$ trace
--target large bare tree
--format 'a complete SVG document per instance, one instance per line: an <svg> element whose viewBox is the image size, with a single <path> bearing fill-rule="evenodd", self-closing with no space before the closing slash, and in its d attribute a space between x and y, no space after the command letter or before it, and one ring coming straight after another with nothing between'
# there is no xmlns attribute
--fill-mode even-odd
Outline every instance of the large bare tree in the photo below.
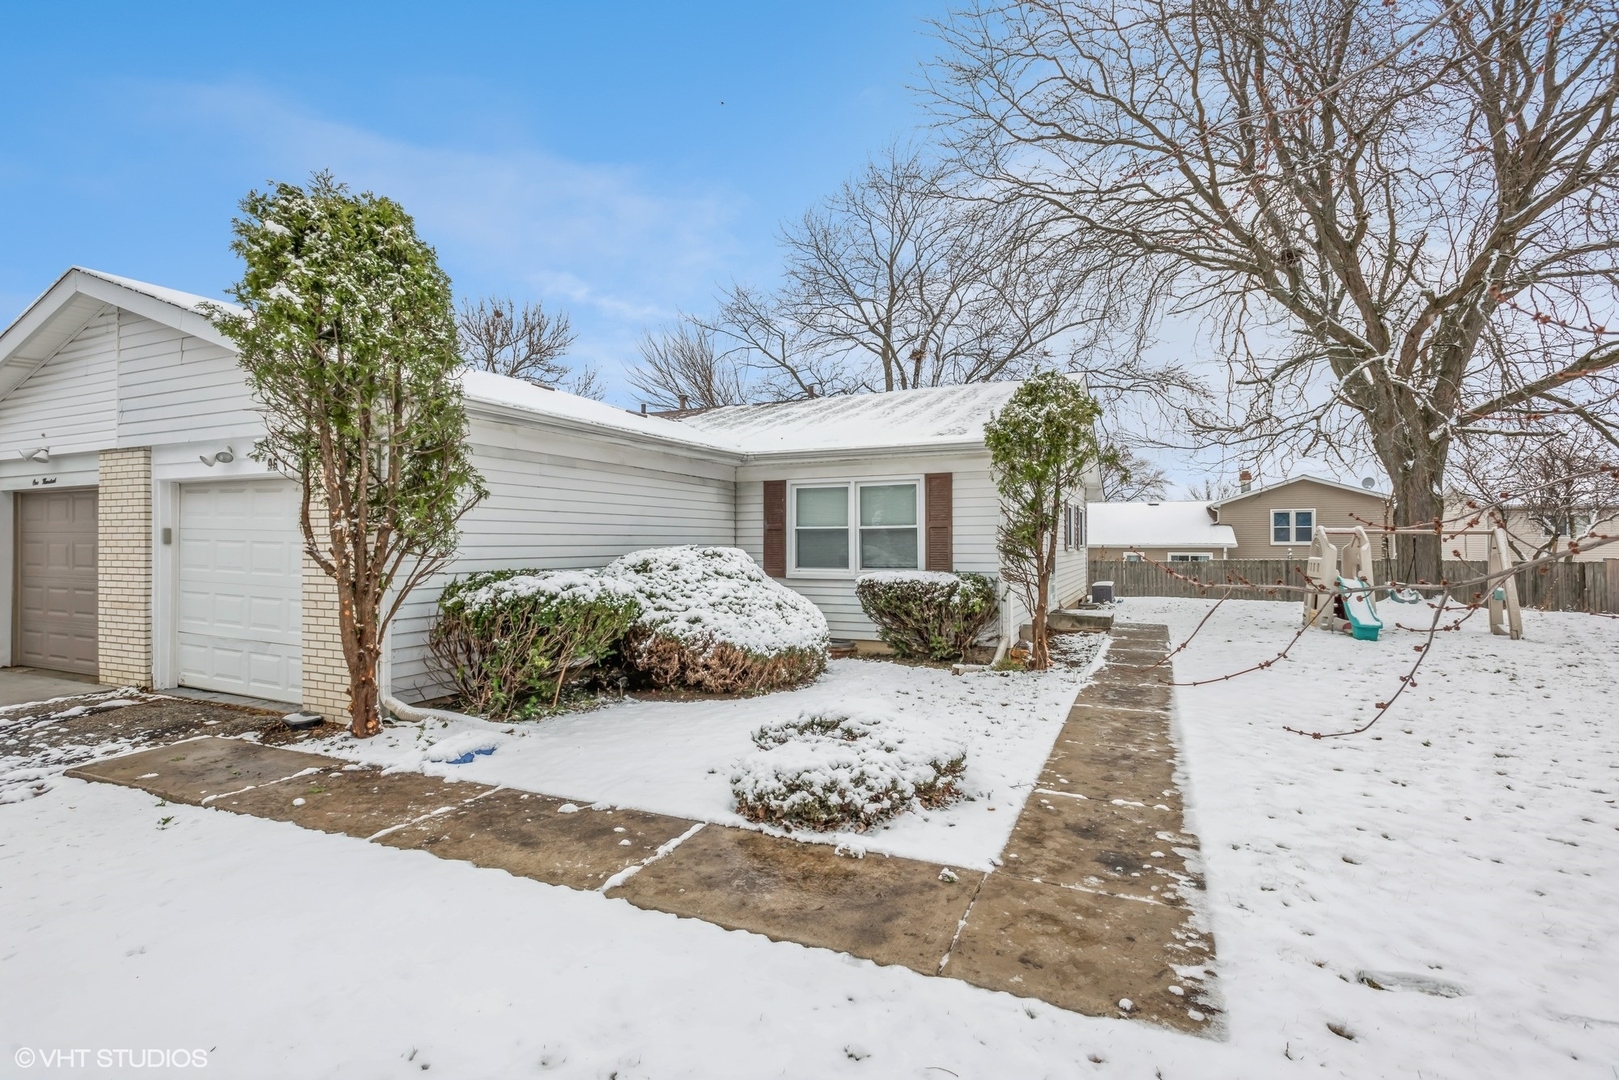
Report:
<svg viewBox="0 0 1619 1080"><path fill-rule="evenodd" d="M1229 445L1292 442L1375 454L1394 486L1396 523L1415 526L1439 518L1448 455L1457 436L1531 429L1550 413L1577 418L1619 446L1615 404L1616 249L1619 245L1618 11L1616 1L1460 0L1395 4L1356 0L1129 0L1123 3L1031 0L975 7L939 27L947 47L929 82L965 167L1011 202L1032 206L1067 226L1076 261L1136 264L1145 281L1135 298L1148 307L1204 316L1229 367L1232 409L1196 416L1205 431ZM1403 536L1398 544L1404 577L1437 581L1442 551L1434 538Z"/></svg>
<svg viewBox="0 0 1619 1080"><path fill-rule="evenodd" d="M780 296L781 313L801 328L809 353L840 359L844 379L864 389L892 390L1013 378L1052 363L1052 344L1100 322L1101 313L1087 306L1089 273L1033 215L961 191L951 171L919 154L891 148L783 234L786 284Z"/></svg>

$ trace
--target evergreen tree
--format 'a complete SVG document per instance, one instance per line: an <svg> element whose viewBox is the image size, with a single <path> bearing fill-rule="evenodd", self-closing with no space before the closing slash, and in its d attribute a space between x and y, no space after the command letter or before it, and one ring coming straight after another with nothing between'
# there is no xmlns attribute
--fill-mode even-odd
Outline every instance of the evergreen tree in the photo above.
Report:
<svg viewBox="0 0 1619 1080"><path fill-rule="evenodd" d="M246 263L242 279L229 291L246 312L214 309L214 322L235 342L268 431L251 456L301 484L304 549L336 583L342 644L350 678L350 727L355 737L369 737L380 731L378 670L383 634L411 591L447 563L457 549L459 519L487 494L466 446L467 421L456 372L460 366L450 284L432 249L416 235L413 221L395 201L365 193L357 196L322 172L305 188L283 183L248 194L233 225L232 248Z"/></svg>
<svg viewBox="0 0 1619 1080"><path fill-rule="evenodd" d="M1084 473L1103 463L1117 464L1115 453L1099 448L1094 428L1102 410L1077 380L1054 372L1042 372L1024 381L986 426L984 435L1003 509L998 541L1003 576L1022 593L1032 624L1030 668L1048 668L1051 659L1046 621L1064 506L1076 497L1084 499Z"/></svg>

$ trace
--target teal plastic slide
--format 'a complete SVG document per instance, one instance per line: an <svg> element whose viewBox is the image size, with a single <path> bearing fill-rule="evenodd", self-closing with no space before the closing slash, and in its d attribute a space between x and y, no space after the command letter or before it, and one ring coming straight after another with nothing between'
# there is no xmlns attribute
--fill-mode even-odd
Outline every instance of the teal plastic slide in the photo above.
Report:
<svg viewBox="0 0 1619 1080"><path fill-rule="evenodd" d="M1349 623L1353 637L1358 640L1376 641L1383 625L1377 613L1371 592L1364 590L1363 583L1339 576L1338 581L1345 619Z"/></svg>

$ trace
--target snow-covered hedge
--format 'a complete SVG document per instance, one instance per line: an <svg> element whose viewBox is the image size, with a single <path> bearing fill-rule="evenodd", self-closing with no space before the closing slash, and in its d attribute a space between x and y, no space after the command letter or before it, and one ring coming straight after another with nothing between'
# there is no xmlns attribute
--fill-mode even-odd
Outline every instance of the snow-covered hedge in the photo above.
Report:
<svg viewBox="0 0 1619 1080"><path fill-rule="evenodd" d="M775 689L799 684L824 672L829 634L824 616L811 602L767 577L747 553L735 548L684 546L641 550L622 557L603 570L603 577L623 584L637 597L642 612L625 640L625 659L658 687L689 687L709 692L732 693Z"/></svg>
<svg viewBox="0 0 1619 1080"><path fill-rule="evenodd" d="M982 574L923 571L878 571L862 575L856 582L856 594L867 616L877 625L880 637L899 657L937 660L964 660L973 641L995 619L997 608L994 579Z"/></svg>
<svg viewBox="0 0 1619 1080"><path fill-rule="evenodd" d="M468 707L483 714L504 717L521 711L533 698L543 695L554 705L569 674L599 664L625 636L642 609L636 593L624 583L591 570L539 571L508 570L473 574L449 584L441 594L439 615L430 632L429 647L442 672L453 682Z"/></svg>
<svg viewBox="0 0 1619 1080"><path fill-rule="evenodd" d="M792 828L862 831L914 805L938 807L957 799L966 761L964 749L951 741L920 733L899 731L877 713L842 710L834 712L803 712L794 720L761 727L752 737L760 749L741 761L730 776L738 813L749 820Z"/></svg>

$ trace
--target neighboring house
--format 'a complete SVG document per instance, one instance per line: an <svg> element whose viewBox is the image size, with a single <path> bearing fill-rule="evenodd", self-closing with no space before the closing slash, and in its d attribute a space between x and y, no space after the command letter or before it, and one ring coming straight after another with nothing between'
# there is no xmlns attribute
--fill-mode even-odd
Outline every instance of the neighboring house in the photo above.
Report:
<svg viewBox="0 0 1619 1080"><path fill-rule="evenodd" d="M337 635L332 583L302 553L296 486L248 458L264 429L231 344L204 315L200 297L75 267L0 335L0 557L14 569L0 580L9 619L0 621L0 663L82 672L112 683L209 689L296 703L330 715L345 711L347 678ZM449 574L510 567L593 568L640 547L693 543L742 547L770 573L821 606L836 637L869 641L877 636L852 593L857 573L876 567L996 571L999 515L982 424L1016 387L1007 382L713 410L676 420L640 414L488 373L464 374L470 448L491 495L463 520L461 546ZM424 647L442 577L412 596L390 634L382 670L383 685L409 701L438 693ZM1085 592L1086 555L1072 512L1054 599L1071 603ZM1014 596L1003 602L1002 634L1028 620Z"/></svg>
<svg viewBox="0 0 1619 1080"><path fill-rule="evenodd" d="M1446 498L1445 520L1450 527L1490 528L1499 523L1503 525L1514 557L1525 560L1542 555L1567 554L1571 540L1577 543L1582 538L1619 538L1619 509L1600 509L1573 516L1573 520L1563 525L1555 536L1524 506L1508 504L1492 515L1470 507L1464 496L1451 491ZM1480 562L1487 559L1487 537L1480 535L1454 536L1445 542L1444 558ZM1576 562L1601 562L1619 557L1619 543L1575 552L1570 558Z"/></svg>
<svg viewBox="0 0 1619 1080"><path fill-rule="evenodd" d="M1237 543L1228 555L1233 559L1271 559L1308 556L1315 525L1344 528L1391 521L1389 496L1375 490L1312 476L1304 476L1254 488L1246 477L1240 494L1209 504L1209 512L1216 523L1231 527ZM1382 553L1384 546L1378 543L1377 550Z"/></svg>
<svg viewBox="0 0 1619 1080"><path fill-rule="evenodd" d="M1153 501L1122 503L1093 503L1087 507L1089 523L1088 549L1091 559L1149 560L1159 562L1206 561L1231 557L1229 553L1239 546L1232 526L1217 523L1207 501Z"/></svg>

